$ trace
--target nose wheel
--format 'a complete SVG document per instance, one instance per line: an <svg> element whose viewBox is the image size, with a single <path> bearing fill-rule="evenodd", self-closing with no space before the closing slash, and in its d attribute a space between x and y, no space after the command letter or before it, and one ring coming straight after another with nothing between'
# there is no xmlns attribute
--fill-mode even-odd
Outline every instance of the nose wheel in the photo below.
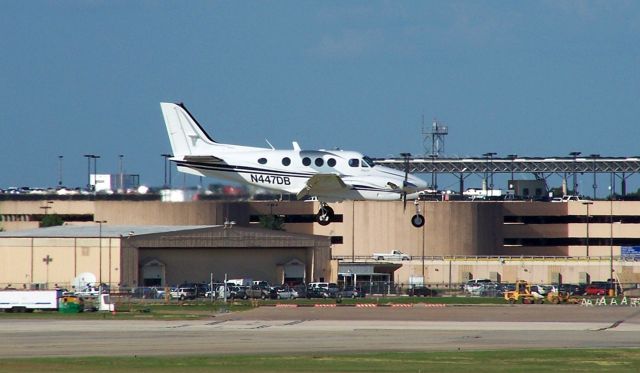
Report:
<svg viewBox="0 0 640 373"><path fill-rule="evenodd" d="M415 202L416 211L415 215L413 215L411 219L411 223L414 227L419 228L423 226L425 222L425 217L421 214L420 207L417 200Z"/></svg>
<svg viewBox="0 0 640 373"><path fill-rule="evenodd" d="M324 203L322 203L320 208L316 216L316 220L320 225L325 226L330 224L333 219L334 215L335 215L333 210L331 207Z"/></svg>

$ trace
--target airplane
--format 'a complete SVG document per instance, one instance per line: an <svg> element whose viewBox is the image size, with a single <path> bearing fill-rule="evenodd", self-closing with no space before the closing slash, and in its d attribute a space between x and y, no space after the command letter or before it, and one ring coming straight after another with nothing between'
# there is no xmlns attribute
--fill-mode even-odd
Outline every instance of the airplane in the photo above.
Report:
<svg viewBox="0 0 640 373"><path fill-rule="evenodd" d="M268 142L271 148L263 148L220 143L212 139L182 103L160 103L161 108L172 148L173 154L170 160L176 163L178 171L204 177L215 177L260 187L276 191L295 194L299 200L307 197L316 198L321 204L315 220L321 225L328 225L334 217L334 211L327 203L345 200L403 200L406 208L406 199L415 199L417 192L426 188L428 183L409 173L409 165L407 157L405 172L376 164L368 157L358 152L343 150L303 150L296 141L292 142L292 149L276 149ZM411 222L414 227L422 227L425 220L416 202L416 214L412 216Z"/></svg>

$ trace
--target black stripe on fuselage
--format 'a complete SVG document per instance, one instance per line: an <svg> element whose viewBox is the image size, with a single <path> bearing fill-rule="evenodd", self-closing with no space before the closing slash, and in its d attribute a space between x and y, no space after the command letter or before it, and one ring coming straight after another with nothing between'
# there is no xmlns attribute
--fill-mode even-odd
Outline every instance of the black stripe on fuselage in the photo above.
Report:
<svg viewBox="0 0 640 373"><path fill-rule="evenodd" d="M181 166L213 171L243 173L251 173L267 175L287 176L294 177L304 177L308 178L316 174L314 173L300 173L283 171L271 169L267 169L255 167L239 166L224 164L216 164L196 162L180 161L176 161L177 165Z"/></svg>

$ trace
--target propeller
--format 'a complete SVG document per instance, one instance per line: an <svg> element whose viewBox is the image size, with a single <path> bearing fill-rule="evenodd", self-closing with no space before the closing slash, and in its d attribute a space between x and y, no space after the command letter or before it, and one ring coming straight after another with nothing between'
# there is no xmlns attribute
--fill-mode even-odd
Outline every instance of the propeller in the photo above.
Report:
<svg viewBox="0 0 640 373"><path fill-rule="evenodd" d="M407 198L407 194L406 187L409 185L408 180L409 170L410 168L409 159L411 155L410 153L401 153L401 154L404 158L405 167L405 171L402 189L402 197L401 197L403 201L403 211L406 211Z"/></svg>

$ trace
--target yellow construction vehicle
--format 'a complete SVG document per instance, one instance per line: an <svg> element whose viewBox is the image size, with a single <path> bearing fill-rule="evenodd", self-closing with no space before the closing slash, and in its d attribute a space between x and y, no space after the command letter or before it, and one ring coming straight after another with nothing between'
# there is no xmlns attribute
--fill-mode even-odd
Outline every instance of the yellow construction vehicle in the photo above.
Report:
<svg viewBox="0 0 640 373"><path fill-rule="evenodd" d="M580 302L581 301L577 298L572 296L567 292L561 291L557 291L559 292L549 292L546 297L546 301L547 301L554 304L567 303L572 304L576 304Z"/></svg>
<svg viewBox="0 0 640 373"><path fill-rule="evenodd" d="M511 304L520 302L524 304L529 304L536 303L540 304L544 302L544 296L536 292L531 292L531 285L526 282L521 280L515 283L515 290L511 291L504 292L504 298Z"/></svg>

